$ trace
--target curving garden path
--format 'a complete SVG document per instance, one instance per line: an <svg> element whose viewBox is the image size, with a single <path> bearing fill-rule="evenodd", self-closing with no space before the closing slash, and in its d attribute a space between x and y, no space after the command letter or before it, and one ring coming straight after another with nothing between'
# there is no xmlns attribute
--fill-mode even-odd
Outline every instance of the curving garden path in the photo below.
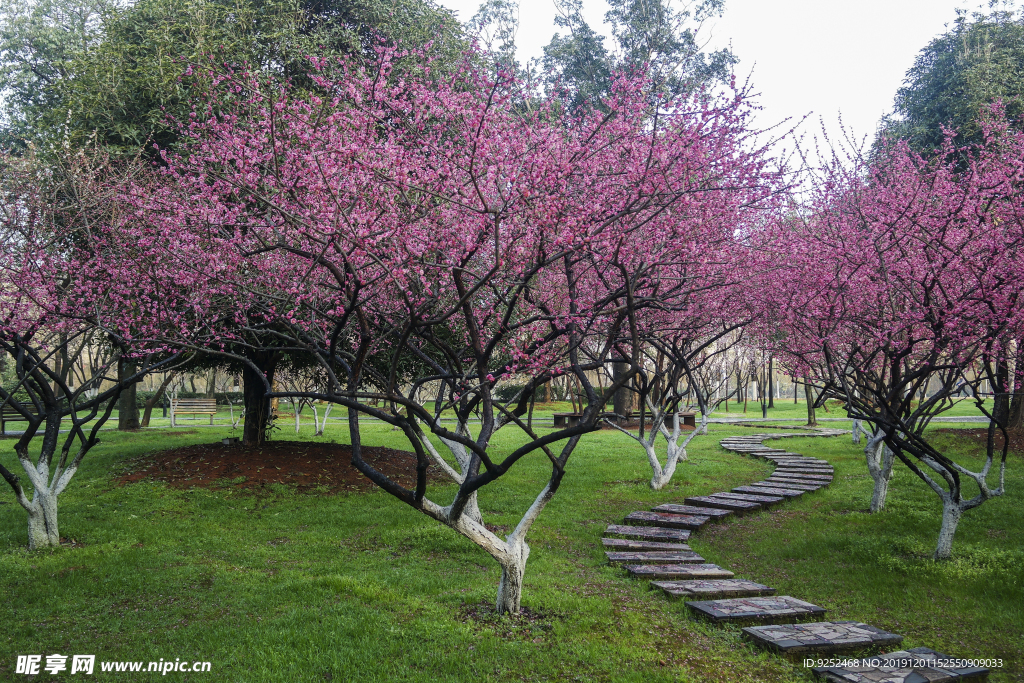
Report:
<svg viewBox="0 0 1024 683"><path fill-rule="evenodd" d="M628 514L623 525L608 525L602 542L610 563L621 565L631 577L651 580L651 587L662 590L667 597L687 600L686 605L695 615L715 623L742 625L743 638L790 659L835 659L813 669L814 673L833 683L934 683L986 679L988 668L957 668L949 658L923 646L906 651L891 651L903 637L857 621L825 620L826 609L792 596L778 596L773 588L735 575L727 569L707 562L687 545L690 535L714 520L767 508L830 485L834 470L828 461L764 445L765 441L786 438L848 435L849 431L823 428L798 433L730 436L719 442L724 449L773 461L775 468L769 478L724 492L686 498L682 504L670 503ZM849 653L880 654L856 661L842 661Z"/></svg>

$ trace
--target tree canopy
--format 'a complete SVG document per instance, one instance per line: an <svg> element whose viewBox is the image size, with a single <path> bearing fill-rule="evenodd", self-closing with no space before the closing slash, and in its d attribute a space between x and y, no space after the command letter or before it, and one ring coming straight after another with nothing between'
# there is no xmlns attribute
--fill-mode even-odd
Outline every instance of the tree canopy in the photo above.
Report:
<svg viewBox="0 0 1024 683"><path fill-rule="evenodd" d="M43 146L79 146L90 137L113 150L134 154L149 140L165 148L176 139L171 118L187 118L190 96L187 82L180 77L188 64L214 62L276 73L300 80L308 73L308 56L358 58L382 42L421 46L432 40L439 55L462 53L461 27L451 13L427 0L323 0L142 0L122 7L109 0L42 0L26 7L7 0L0 11L0 69L6 84L5 136L9 145L31 141Z"/></svg>
<svg viewBox="0 0 1024 683"><path fill-rule="evenodd" d="M957 130L959 144L978 143L982 139L981 111L987 105L1001 99L1007 108L1007 116L1012 120L1019 120L1024 111L1024 31L1024 16L1002 10L988 14L960 12L952 28L929 43L919 54L896 95L893 113L883 122L882 133L884 137L906 139L916 151L929 153L943 146L943 127Z"/></svg>
<svg viewBox="0 0 1024 683"><path fill-rule="evenodd" d="M606 38L593 30L582 15L582 0L555 0L558 13L555 24L566 29L566 34L557 33L544 49L543 65L552 84L564 91L572 106L592 101L609 90L613 73L635 72L644 67L656 88L672 93L688 92L714 81L727 81L730 67L738 61L729 49L704 53L697 34L705 21L724 12L724 0L695 0L675 9L669 1L610 0L606 20L612 27L612 47L605 46Z"/></svg>

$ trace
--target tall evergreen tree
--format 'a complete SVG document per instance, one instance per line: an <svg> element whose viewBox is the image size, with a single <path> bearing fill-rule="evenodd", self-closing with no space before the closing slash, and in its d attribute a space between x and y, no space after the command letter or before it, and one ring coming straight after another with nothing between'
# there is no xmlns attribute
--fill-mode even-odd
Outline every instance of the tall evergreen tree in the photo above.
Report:
<svg viewBox="0 0 1024 683"><path fill-rule="evenodd" d="M920 52L897 93L892 114L882 122L882 137L906 139L914 149L927 154L943 146L943 127L957 130L960 144L981 142L981 112L988 105L1000 99L1006 105L1008 118L1019 122L1024 110L1024 15L1005 9L985 14L960 11L951 29L933 40Z"/></svg>

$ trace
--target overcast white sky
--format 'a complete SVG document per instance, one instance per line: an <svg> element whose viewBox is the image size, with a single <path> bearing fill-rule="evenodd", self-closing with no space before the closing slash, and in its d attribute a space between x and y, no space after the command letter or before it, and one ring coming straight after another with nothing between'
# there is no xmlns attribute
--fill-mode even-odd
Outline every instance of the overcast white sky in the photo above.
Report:
<svg viewBox="0 0 1024 683"><path fill-rule="evenodd" d="M741 79L750 74L764 110L757 121L762 127L786 119L813 115L804 129L813 134L820 131L819 116L831 136L837 136L839 115L856 136L872 136L879 118L891 108L894 94L919 50L954 21L956 8L975 9L979 3L960 0L726 0L724 16L704 29L711 49L730 45L741 61L736 70ZM553 22L555 12L552 0L520 0L520 28L517 40L520 61L539 56L556 29ZM461 21L467 21L477 10L480 0L439 0L442 4L456 11ZM604 0L584 0L584 10L593 28L600 26L607 8Z"/></svg>

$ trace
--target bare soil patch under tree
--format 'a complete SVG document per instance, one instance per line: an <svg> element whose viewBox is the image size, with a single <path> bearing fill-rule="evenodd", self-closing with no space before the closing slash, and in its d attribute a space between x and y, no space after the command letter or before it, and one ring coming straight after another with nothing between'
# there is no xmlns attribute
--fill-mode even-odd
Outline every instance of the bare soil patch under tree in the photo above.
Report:
<svg viewBox="0 0 1024 683"><path fill-rule="evenodd" d="M119 478L120 483L127 484L146 479L161 480L176 488L200 487L217 488L228 486L251 489L273 484L287 484L302 490L316 490L332 492L375 489L374 484L351 464L351 449L348 445L287 441L270 441L259 446L225 445L219 443L191 445L148 454L131 462L128 471ZM406 486L415 486L415 461L414 453L387 448L363 446L363 458L374 467ZM431 479L439 474L432 465L427 471Z"/></svg>

